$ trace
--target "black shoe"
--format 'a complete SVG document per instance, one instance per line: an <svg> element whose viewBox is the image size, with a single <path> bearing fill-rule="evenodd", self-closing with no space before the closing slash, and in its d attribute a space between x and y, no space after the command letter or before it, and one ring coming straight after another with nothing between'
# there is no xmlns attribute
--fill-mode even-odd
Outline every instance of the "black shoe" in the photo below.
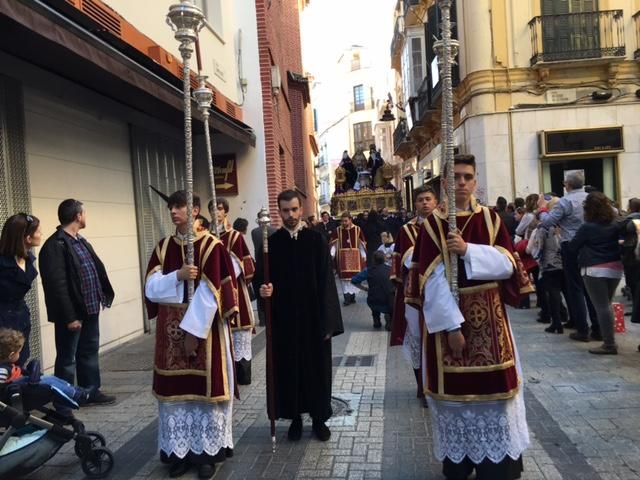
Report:
<svg viewBox="0 0 640 480"><path fill-rule="evenodd" d="M111 405L116 403L116 397L111 395L107 395L100 391L101 390L96 390L89 398L85 405Z"/></svg>
<svg viewBox="0 0 640 480"><path fill-rule="evenodd" d="M588 334L584 333L576 332L574 332L569 335L569 339L582 342L590 342L590 338Z"/></svg>
<svg viewBox="0 0 640 480"><path fill-rule="evenodd" d="M350 302L351 304L355 304L356 302L356 294L350 294Z"/></svg>
<svg viewBox="0 0 640 480"><path fill-rule="evenodd" d="M378 329L382 327L382 325L380 319L374 319L373 325L375 329Z"/></svg>
<svg viewBox="0 0 640 480"><path fill-rule="evenodd" d="M557 327L552 325L544 329L544 331L550 333L554 333L563 334L564 332L563 327L561 326Z"/></svg>
<svg viewBox="0 0 640 480"><path fill-rule="evenodd" d="M231 458L234 456L234 452L233 448L227 447L226 446L225 451L226 458Z"/></svg>
<svg viewBox="0 0 640 480"><path fill-rule="evenodd" d="M313 420L312 429L317 438L321 441L326 441L330 439L331 433L329 429L324 422Z"/></svg>
<svg viewBox="0 0 640 480"><path fill-rule="evenodd" d="M617 347L613 346L606 346L602 345L602 346L592 349L589 349L589 353L599 355L616 355L618 354Z"/></svg>
<svg viewBox="0 0 640 480"><path fill-rule="evenodd" d="M190 470L191 465L186 459L182 459L172 463L169 469L169 478L177 478L182 476Z"/></svg>
<svg viewBox="0 0 640 480"><path fill-rule="evenodd" d="M288 439L292 441L300 441L302 434L302 420L300 416L293 419L289 428L288 433Z"/></svg>
<svg viewBox="0 0 640 480"><path fill-rule="evenodd" d="M634 323L636 324L640 323L640 319L636 318L632 318L630 321L632 322L630 323Z"/></svg>
<svg viewBox="0 0 640 480"><path fill-rule="evenodd" d="M198 478L203 479L208 479L212 478L215 473L216 469L215 465L209 464L203 464L198 466Z"/></svg>
<svg viewBox="0 0 640 480"><path fill-rule="evenodd" d="M426 396L424 397L422 397L422 404L423 408L429 408L428 402Z"/></svg>
<svg viewBox="0 0 640 480"><path fill-rule="evenodd" d="M597 341L602 341L603 339L601 333L597 331L591 331L590 336L591 339Z"/></svg>
<svg viewBox="0 0 640 480"><path fill-rule="evenodd" d="M563 327L569 329L575 329L575 323L570 321L563 323Z"/></svg>
<svg viewBox="0 0 640 480"><path fill-rule="evenodd" d="M350 295L348 294L344 294L343 296L344 300L343 302L343 306L347 306L350 305Z"/></svg>

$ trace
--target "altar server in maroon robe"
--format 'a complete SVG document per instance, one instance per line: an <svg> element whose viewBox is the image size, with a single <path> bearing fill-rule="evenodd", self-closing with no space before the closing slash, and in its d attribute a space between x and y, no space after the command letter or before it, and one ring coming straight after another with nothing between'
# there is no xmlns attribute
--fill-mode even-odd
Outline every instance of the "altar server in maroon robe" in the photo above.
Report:
<svg viewBox="0 0 640 480"><path fill-rule="evenodd" d="M351 283L351 279L367 266L367 245L364 234L358 225L354 225L352 215L348 212L344 212L341 216L341 224L332 234L330 241L330 248L331 255L335 260L336 268L342 287L344 299L344 305L347 306L356 302L355 296L358 291L357 287Z"/></svg>
<svg viewBox="0 0 640 480"><path fill-rule="evenodd" d="M449 479L466 479L475 468L477 480L508 480L520 478L522 470L522 454L529 442L522 386L522 372L515 343L506 312L505 303L517 306L522 292L529 288L528 279L518 266L508 232L495 212L478 204L473 196L476 186L475 158L471 155L456 155L455 160L456 201L458 233L448 233L447 216L437 210L424 222L417 239L407 286L406 302L423 310L426 333L422 351L425 393L428 399L432 422L435 455L443 464L443 473ZM452 296L447 279L450 269L449 252L459 254L459 303Z"/></svg>
<svg viewBox="0 0 640 480"><path fill-rule="evenodd" d="M185 473L193 465L197 465L200 478L209 478L215 471L215 464L232 454L232 403L235 387L230 323L238 313L237 289L232 262L223 244L208 232L197 232L194 243L195 259L193 266L185 265L187 229L186 191L177 191L168 198L168 205L177 233L161 240L153 252L148 265L145 291L149 318L157 318L153 389L159 406L158 436L161 459L170 464L170 475L174 478ZM194 279L196 288L191 303L186 304L187 279Z"/></svg>
<svg viewBox="0 0 640 480"><path fill-rule="evenodd" d="M405 355L412 366L417 384L417 396L422 399L425 408L426 402L422 384L421 361L421 350L423 330L419 309L405 303L404 293L414 248L420 227L425 220L438 205L438 195L432 187L422 186L414 190L414 203L417 216L402 226L397 236L392 260L391 279L397 286L394 306L391 339L391 346L403 345Z"/></svg>

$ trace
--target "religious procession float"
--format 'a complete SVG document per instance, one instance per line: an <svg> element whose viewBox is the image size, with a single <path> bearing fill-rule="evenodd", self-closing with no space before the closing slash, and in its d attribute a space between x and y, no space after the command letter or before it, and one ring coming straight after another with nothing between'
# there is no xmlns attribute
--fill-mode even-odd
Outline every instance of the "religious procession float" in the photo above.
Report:
<svg viewBox="0 0 640 480"><path fill-rule="evenodd" d="M393 178L393 167L382 159L380 152L375 145L371 145L368 159L362 149L358 149L352 158L345 149L339 166L335 171L335 191L331 200L331 214L337 216L347 211L354 215L373 210L379 210L386 208L391 212L397 212L402 206L401 194L391 182Z"/></svg>

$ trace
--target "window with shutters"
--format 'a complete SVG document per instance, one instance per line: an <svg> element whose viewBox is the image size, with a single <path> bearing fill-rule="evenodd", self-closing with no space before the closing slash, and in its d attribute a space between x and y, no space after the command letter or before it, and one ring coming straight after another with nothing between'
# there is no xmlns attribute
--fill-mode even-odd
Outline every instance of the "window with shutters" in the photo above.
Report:
<svg viewBox="0 0 640 480"><path fill-rule="evenodd" d="M372 131L372 127L371 122L362 122L353 124L354 148L355 151L361 149L364 151L368 149L370 145L375 143L375 139Z"/></svg>
<svg viewBox="0 0 640 480"><path fill-rule="evenodd" d="M598 11L598 0L542 0L542 10L543 18L542 22L543 44L544 51L549 53L558 52L596 52L600 47L600 17L593 14Z"/></svg>
<svg viewBox="0 0 640 480"><path fill-rule="evenodd" d="M360 111L365 109L365 93L363 85L357 85L353 87L354 107L353 111Z"/></svg>
<svg viewBox="0 0 640 480"><path fill-rule="evenodd" d="M223 0L195 0L195 5L199 7L204 13L208 26L212 29L221 37L223 36L222 7Z"/></svg>

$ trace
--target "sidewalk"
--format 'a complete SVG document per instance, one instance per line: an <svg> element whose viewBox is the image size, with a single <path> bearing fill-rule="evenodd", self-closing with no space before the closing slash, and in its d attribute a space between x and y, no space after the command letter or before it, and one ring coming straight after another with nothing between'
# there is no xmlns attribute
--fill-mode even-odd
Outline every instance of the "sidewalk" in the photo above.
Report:
<svg viewBox="0 0 640 480"><path fill-rule="evenodd" d="M263 479L326 478L357 480L374 479L397 480L441 479L440 465L432 458L428 410L423 409L415 396L415 381L400 348L388 348L388 333L373 330L368 309L361 294L357 304L343 308L346 333L333 341L334 371L334 396L339 398L335 404L336 415L331 420L332 436L329 442L322 443L310 437L310 422L306 422L302 441L293 444L286 439L287 422L278 422L278 446L276 454L272 454L265 405L265 335L261 328L254 339L253 385L241 388L242 400L234 403L234 422L235 456L218 468L215 479ZM636 351L640 338L640 326L627 324L628 332L617 337L621 353L617 356L593 356L586 351L596 343L586 344L570 341L566 335L546 335L542 325L535 322L536 310L509 310L523 365L527 411L532 446L525 454L525 480L558 479L614 480L640 479L640 354ZM103 433L115 455L117 465L109 478L143 480L168 478L166 466L160 464L156 450L157 421L155 400L150 391L154 337L144 336L107 353L101 358L104 390L119 397L114 406L83 408L77 415L91 429ZM85 478L70 445L66 445L46 466L28 477L33 480L80 479ZM197 478L193 470L182 478Z"/></svg>

